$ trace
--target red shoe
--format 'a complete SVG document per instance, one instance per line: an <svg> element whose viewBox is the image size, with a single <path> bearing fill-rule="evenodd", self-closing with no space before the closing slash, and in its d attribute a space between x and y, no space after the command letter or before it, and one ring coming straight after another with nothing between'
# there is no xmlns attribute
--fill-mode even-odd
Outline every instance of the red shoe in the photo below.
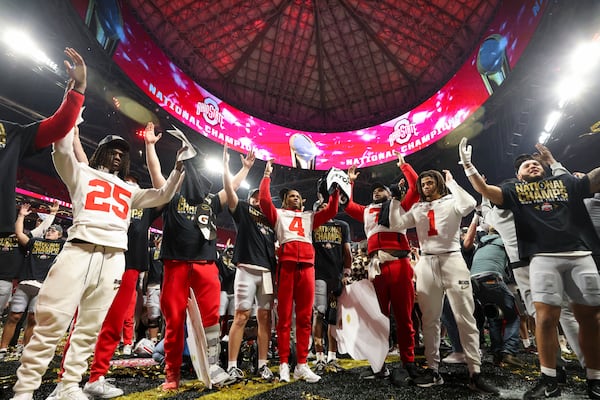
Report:
<svg viewBox="0 0 600 400"><path fill-rule="evenodd" d="M166 380L160 387L161 390L164 391L170 391L177 390L179 387L179 382L178 380L174 381L170 381Z"/></svg>
<svg viewBox="0 0 600 400"><path fill-rule="evenodd" d="M180 379L179 370L175 371L172 370L167 367L165 371L166 376L165 381L161 386L161 390L164 391L168 391L177 390L179 387L179 383Z"/></svg>

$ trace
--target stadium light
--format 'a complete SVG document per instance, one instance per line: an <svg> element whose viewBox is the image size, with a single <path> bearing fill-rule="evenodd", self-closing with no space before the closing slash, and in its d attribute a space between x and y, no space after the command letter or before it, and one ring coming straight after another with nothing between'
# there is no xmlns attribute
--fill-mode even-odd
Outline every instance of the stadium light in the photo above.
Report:
<svg viewBox="0 0 600 400"><path fill-rule="evenodd" d="M56 73L58 73L58 65L51 60L35 43L31 37L25 32L14 29L9 29L4 32L3 40L12 52L21 56L27 57L34 61L39 65L47 68Z"/></svg>

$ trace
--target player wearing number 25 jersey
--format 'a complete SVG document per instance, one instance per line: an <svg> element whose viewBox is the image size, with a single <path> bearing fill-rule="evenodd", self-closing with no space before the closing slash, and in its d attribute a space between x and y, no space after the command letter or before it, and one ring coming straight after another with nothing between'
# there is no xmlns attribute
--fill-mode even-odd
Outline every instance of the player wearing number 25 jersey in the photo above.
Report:
<svg viewBox="0 0 600 400"><path fill-rule="evenodd" d="M306 363L309 347L309 340L311 332L311 321L315 290L315 276L314 265L315 253L312 243L312 231L334 217L338 211L339 189L334 192L326 208L317 212L303 211L302 198L296 190L288 190L282 198L282 209L276 209L272 202L270 191L270 174L273 170L269 161L259 188L260 207L267 219L274 227L280 246L277 280L278 318L277 328L280 363L280 379L289 381L290 332L292 317L292 307L295 302L296 322L296 351L298 364L294 373L295 379L305 379L310 382L317 382L321 377L311 372Z"/></svg>
<svg viewBox="0 0 600 400"><path fill-rule="evenodd" d="M118 136L110 135L102 140L88 164L77 162L73 147L74 134L72 130L66 137L54 145L53 158L56 169L69 191L73 206L73 226L69 229L67 242L57 258L40 290L36 312L37 323L31 340L24 350L17 373L18 379L14 387L16 399L32 399L33 391L38 388L58 343L78 309L78 317L70 339L70 347L63 361L62 389L57 393L57 398L82 398L83 394L79 386L83 374L87 368L87 358L92 354L98 332L115 294L119 288L125 264L124 253L127 248L127 233L132 209L155 207L167 203L174 193L181 177L181 165L171 173L165 185L159 189L141 189L124 182L117 174L127 174L129 166L129 144Z"/></svg>
<svg viewBox="0 0 600 400"><path fill-rule="evenodd" d="M479 332L473 315L474 305L469 271L460 251L459 231L462 218L474 210L477 201L456 183L449 171L445 171L446 183L440 172L431 170L420 173L417 183L421 201L417 203L404 215L394 214L390 216L390 225L401 229L416 228L422 255L415 268L417 294L422 314L425 353L430 372L415 380L416 384L423 387L442 384L444 380L438 375L441 314L444 294L446 295L456 318L460 338L471 378L471 387L478 390L497 394L497 389L480 379Z"/></svg>

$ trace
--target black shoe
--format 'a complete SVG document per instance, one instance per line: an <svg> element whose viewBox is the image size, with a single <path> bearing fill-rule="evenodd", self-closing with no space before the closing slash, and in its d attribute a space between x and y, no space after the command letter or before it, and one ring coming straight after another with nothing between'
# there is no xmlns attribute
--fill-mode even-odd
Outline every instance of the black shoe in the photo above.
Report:
<svg viewBox="0 0 600 400"><path fill-rule="evenodd" d="M552 377L542 374L536 386L526 392L523 397L523 400L536 399L541 399L554 397L558 397L562 394L556 377Z"/></svg>
<svg viewBox="0 0 600 400"><path fill-rule="evenodd" d="M378 372L375 373L371 368L368 368L367 370L360 374L360 379L370 380L371 379L384 379L389 377L390 376L390 372L386 365L384 364L383 368Z"/></svg>
<svg viewBox="0 0 600 400"><path fill-rule="evenodd" d="M414 362L406 362L408 363L404 363L404 368L408 374L410 378L414 380L416 378L422 375L418 368Z"/></svg>
<svg viewBox="0 0 600 400"><path fill-rule="evenodd" d="M400 368L396 368L392 370L390 377L390 381L394 386L399 387L406 387L410 384L411 378L409 374L406 369Z"/></svg>
<svg viewBox="0 0 600 400"><path fill-rule="evenodd" d="M470 378L469 387L470 389L481 393L499 395L500 393L499 389L495 387L495 386L488 382L482 377L480 373L474 373Z"/></svg>
<svg viewBox="0 0 600 400"><path fill-rule="evenodd" d="M563 385L567 383L567 374L564 366L557 366L556 369L556 376L558 384L562 384Z"/></svg>
<svg viewBox="0 0 600 400"><path fill-rule="evenodd" d="M588 390L587 388L588 395L590 399L600 399L600 379L588 379L587 382Z"/></svg>
<svg viewBox="0 0 600 400"><path fill-rule="evenodd" d="M321 375L325 372L326 364L323 360L321 360L317 362L315 366L315 373L319 374L317 375Z"/></svg>
<svg viewBox="0 0 600 400"><path fill-rule="evenodd" d="M432 369L426 369L422 375L413 379L413 381L417 386L426 388L437 385L443 385L444 381L440 374L436 371Z"/></svg>
<svg viewBox="0 0 600 400"><path fill-rule="evenodd" d="M509 365L515 367L519 367L521 368L525 366L525 363L516 356L509 353L503 353L502 356L502 363L506 365Z"/></svg>

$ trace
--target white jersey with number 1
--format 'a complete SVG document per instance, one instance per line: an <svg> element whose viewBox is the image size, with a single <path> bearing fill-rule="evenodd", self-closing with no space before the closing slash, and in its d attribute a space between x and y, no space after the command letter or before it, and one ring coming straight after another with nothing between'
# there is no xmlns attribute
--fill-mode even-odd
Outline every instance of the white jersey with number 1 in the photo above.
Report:
<svg viewBox="0 0 600 400"><path fill-rule="evenodd" d="M476 200L453 180L446 183L451 194L430 202L422 201L415 204L408 213L402 216L397 213L390 217L390 224L400 229L416 227L421 251L427 254L438 254L456 251L460 251L460 225L463 217L469 214L476 206Z"/></svg>

